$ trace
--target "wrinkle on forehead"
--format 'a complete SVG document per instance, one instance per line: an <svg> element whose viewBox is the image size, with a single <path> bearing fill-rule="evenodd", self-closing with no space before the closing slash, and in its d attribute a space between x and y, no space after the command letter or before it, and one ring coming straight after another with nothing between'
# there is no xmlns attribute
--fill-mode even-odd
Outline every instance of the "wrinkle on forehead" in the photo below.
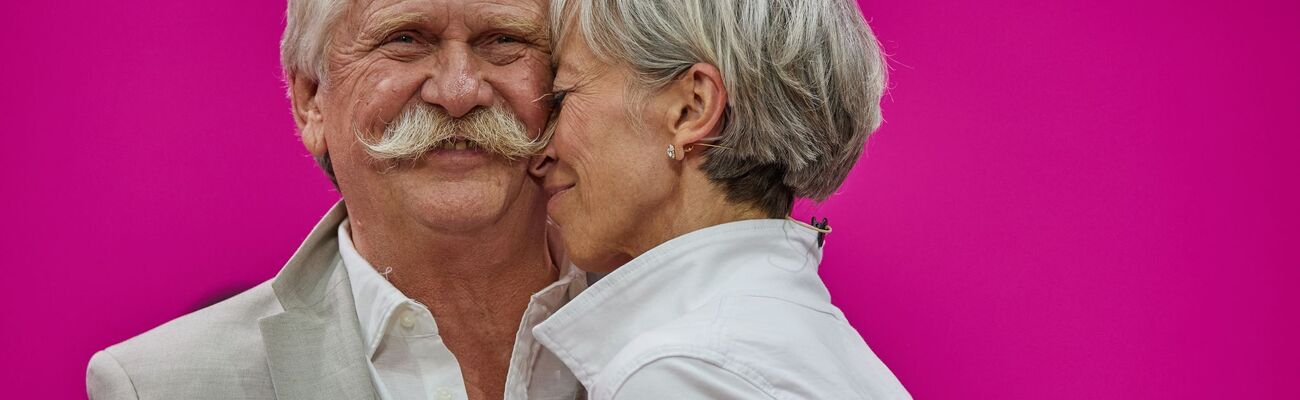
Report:
<svg viewBox="0 0 1300 400"><path fill-rule="evenodd" d="M334 32L347 36L353 32L360 32L355 37L365 40L381 40L377 37L405 25L415 25L445 29L470 28L470 34L492 31L501 31L518 36L546 53L550 53L550 31L546 17L546 5L539 0L474 1L398 0L378 0L362 4L356 4L348 9L345 17L353 29Z"/></svg>
<svg viewBox="0 0 1300 400"><path fill-rule="evenodd" d="M470 41L472 47L480 41L495 40L491 35L502 34L518 37L530 44L518 60L506 65L488 66L491 71L482 77L493 87L512 110L533 119L545 105L528 102L550 88L553 76L549 64L549 31L547 15L548 2L536 0L353 0L338 18L337 25L329 31L333 39L326 52L327 75L335 77L329 91L361 97L367 103L366 94L396 69L385 57L371 55L376 46L395 32L408 29L420 31L436 41ZM464 77L448 82L453 89L466 90L473 84ZM385 87L392 89L394 83L385 83ZM512 97L525 100L513 102Z"/></svg>
<svg viewBox="0 0 1300 400"><path fill-rule="evenodd" d="M355 4L347 9L347 16L354 17L359 14L364 16L359 22L370 22L366 19L385 14L387 9L408 9L419 10L429 16L431 20L443 21L456 17L460 19L486 14L492 14L515 17L525 20L529 25L538 25L538 29L546 29L547 5L539 0L499 0L495 1L481 0L376 0L368 2Z"/></svg>
<svg viewBox="0 0 1300 400"><path fill-rule="evenodd" d="M572 88L579 88L601 77L615 66L604 62L597 58L590 50L581 34L567 35L559 44L564 47L552 54L552 68L556 73L555 82L556 86L564 86Z"/></svg>

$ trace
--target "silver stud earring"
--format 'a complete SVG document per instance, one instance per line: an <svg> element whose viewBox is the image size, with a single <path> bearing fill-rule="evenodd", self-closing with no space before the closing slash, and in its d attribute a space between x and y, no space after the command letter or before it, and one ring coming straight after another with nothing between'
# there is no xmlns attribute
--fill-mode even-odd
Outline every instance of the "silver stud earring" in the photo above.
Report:
<svg viewBox="0 0 1300 400"><path fill-rule="evenodd" d="M673 144L669 144L667 148L667 156L671 159L675 160L676 158L676 150L674 145Z"/></svg>

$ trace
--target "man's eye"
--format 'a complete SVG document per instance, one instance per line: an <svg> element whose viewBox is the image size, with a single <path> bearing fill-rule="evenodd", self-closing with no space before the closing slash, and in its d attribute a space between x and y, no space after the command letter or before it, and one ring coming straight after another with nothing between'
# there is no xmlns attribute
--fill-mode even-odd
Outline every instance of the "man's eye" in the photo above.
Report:
<svg viewBox="0 0 1300 400"><path fill-rule="evenodd" d="M411 34L402 33L404 34L398 34L391 37L388 41L388 43L414 43L416 40L414 36Z"/></svg>
<svg viewBox="0 0 1300 400"><path fill-rule="evenodd" d="M522 42L518 39L510 36L502 35L495 38L494 43L499 44L509 44Z"/></svg>

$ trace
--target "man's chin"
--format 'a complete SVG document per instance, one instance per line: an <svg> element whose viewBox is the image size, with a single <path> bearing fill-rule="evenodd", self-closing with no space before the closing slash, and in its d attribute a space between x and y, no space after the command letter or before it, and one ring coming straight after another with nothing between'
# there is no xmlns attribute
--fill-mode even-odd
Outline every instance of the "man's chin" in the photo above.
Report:
<svg viewBox="0 0 1300 400"><path fill-rule="evenodd" d="M424 225L437 226L447 229L460 228L468 229L494 223L502 219L509 210L513 195L505 183L507 179L492 179L486 180L468 179L451 182L445 181L435 181L403 194L410 217L419 219Z"/></svg>
<svg viewBox="0 0 1300 400"><path fill-rule="evenodd" d="M508 165L497 161L503 158L485 155L470 155L488 160L486 164L478 165L472 168L463 168L459 165L445 166L440 159L466 155L456 154L443 158L438 154L431 154L426 162L421 159L418 165L401 166L385 172L379 177L387 188L382 190L387 193L374 193L389 198L383 201L398 206L391 211L401 213L402 217L418 220L420 224L443 229L461 229L498 223L522 203L529 203L517 197L534 192L523 189L531 178L526 171L526 161L517 165ZM514 210L520 214L527 214L522 210Z"/></svg>

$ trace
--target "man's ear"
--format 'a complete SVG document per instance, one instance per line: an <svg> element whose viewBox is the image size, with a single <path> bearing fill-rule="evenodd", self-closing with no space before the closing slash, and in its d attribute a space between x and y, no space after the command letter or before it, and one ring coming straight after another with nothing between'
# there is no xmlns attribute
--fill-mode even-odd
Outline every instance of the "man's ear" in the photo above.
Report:
<svg viewBox="0 0 1300 400"><path fill-rule="evenodd" d="M669 87L669 108L673 122L670 126L673 137L673 144L680 149L709 137L721 134L728 96L720 71L712 64L698 63L685 70Z"/></svg>
<svg viewBox="0 0 1300 400"><path fill-rule="evenodd" d="M293 115L301 137L305 146L313 156L319 157L325 155L328 151L324 131L323 116L319 107L319 100L317 96L319 92L319 83L313 79L308 79L298 74L290 74L287 80L290 86L289 91Z"/></svg>

